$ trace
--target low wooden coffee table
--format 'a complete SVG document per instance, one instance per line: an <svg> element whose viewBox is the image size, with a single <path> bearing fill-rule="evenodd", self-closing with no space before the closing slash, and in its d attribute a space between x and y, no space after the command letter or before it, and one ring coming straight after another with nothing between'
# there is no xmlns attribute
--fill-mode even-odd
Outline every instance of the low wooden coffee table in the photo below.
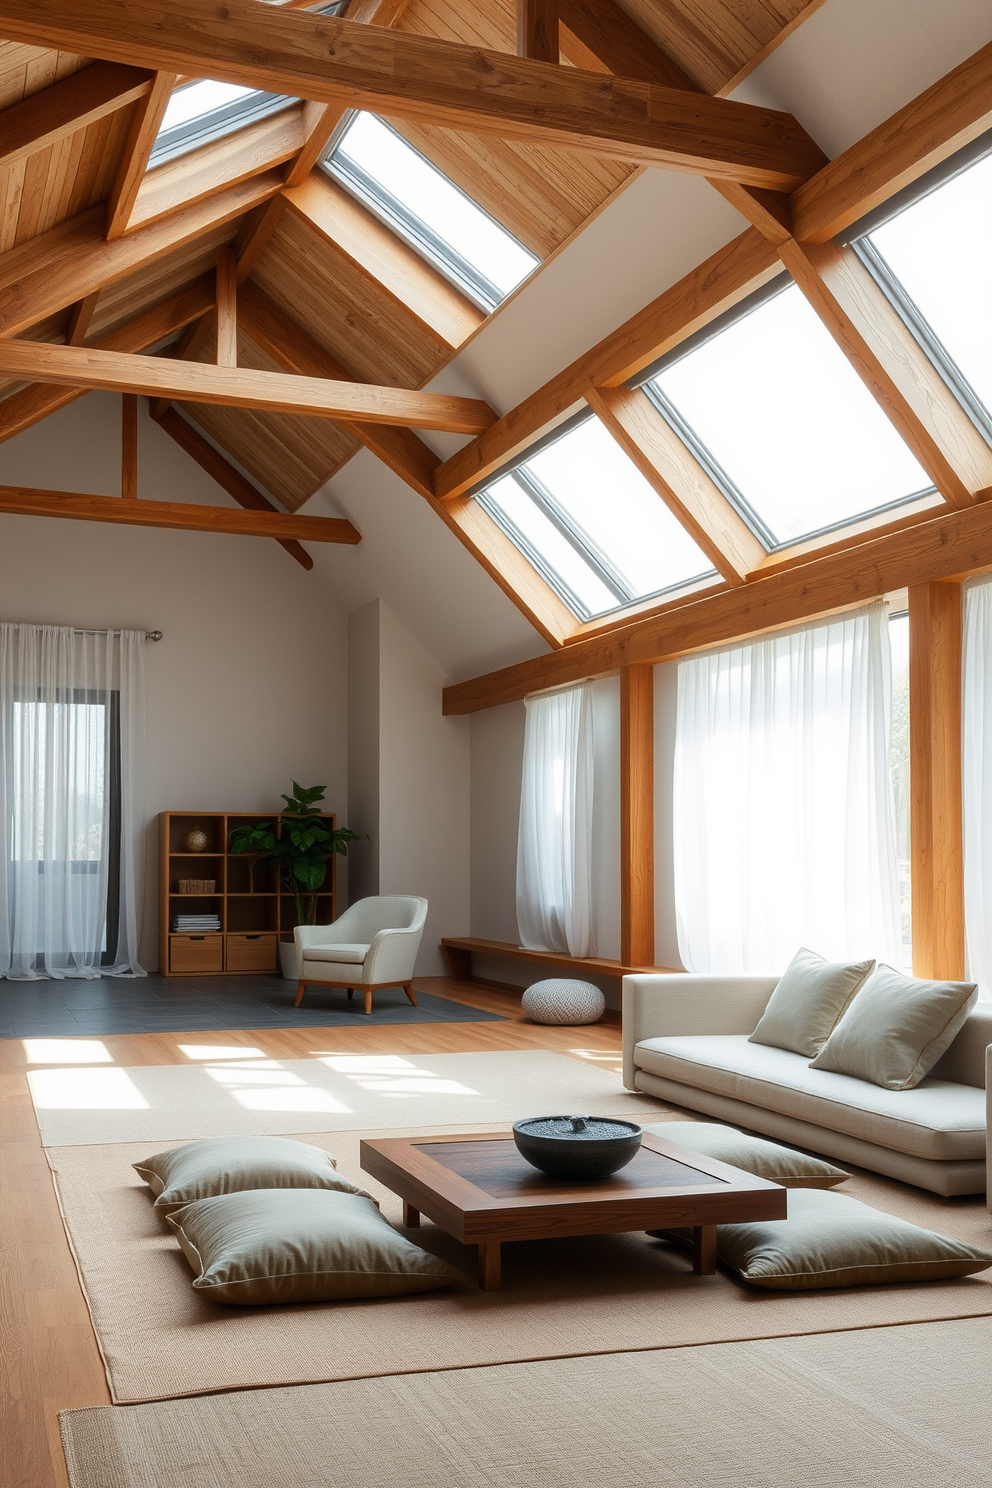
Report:
<svg viewBox="0 0 992 1488"><path fill-rule="evenodd" d="M545 1176L520 1157L510 1132L362 1140L361 1168L403 1199L403 1224L416 1227L423 1213L459 1241L478 1245L479 1283L483 1290L500 1289L500 1244L509 1241L687 1227L693 1230L693 1269L701 1275L714 1272L716 1260L716 1225L786 1217L786 1190L773 1183L677 1146L670 1141L646 1132L636 1158L611 1178L590 1183L562 1183Z"/></svg>

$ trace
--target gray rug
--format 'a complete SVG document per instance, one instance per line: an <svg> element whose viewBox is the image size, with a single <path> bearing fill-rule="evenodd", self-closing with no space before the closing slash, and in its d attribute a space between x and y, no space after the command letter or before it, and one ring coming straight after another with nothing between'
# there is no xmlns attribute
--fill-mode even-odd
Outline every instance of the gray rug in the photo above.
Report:
<svg viewBox="0 0 992 1488"><path fill-rule="evenodd" d="M992 1320L983 1319L509 1365L207 1396L150 1404L62 1412L60 1419L71 1488L392 1488L593 1488L894 1488L986 1488L992 1454Z"/></svg>

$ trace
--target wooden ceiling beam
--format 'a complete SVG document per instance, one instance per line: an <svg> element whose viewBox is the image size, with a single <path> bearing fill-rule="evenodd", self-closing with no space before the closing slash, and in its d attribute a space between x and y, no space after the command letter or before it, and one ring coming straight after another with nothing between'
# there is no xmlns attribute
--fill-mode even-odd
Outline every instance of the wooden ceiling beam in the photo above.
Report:
<svg viewBox="0 0 992 1488"><path fill-rule="evenodd" d="M237 259L236 279L239 285L245 281L273 235L285 208L285 199L280 193L247 216L235 242L235 251Z"/></svg>
<svg viewBox="0 0 992 1488"><path fill-rule="evenodd" d="M111 114L147 96L152 86L153 76L146 70L113 62L100 61L67 76L23 100L0 110L0 172Z"/></svg>
<svg viewBox="0 0 992 1488"><path fill-rule="evenodd" d="M71 312L65 338L67 345L81 345L86 341L89 331L89 325L99 299L100 291L98 290L86 296L75 304Z"/></svg>
<svg viewBox="0 0 992 1488"><path fill-rule="evenodd" d="M444 462L437 471L436 492L441 497L459 496L523 452L541 434L553 428L578 407L594 388L621 386L663 354L782 271L776 252L755 229L750 229L718 251L499 420L488 431Z"/></svg>
<svg viewBox="0 0 992 1488"><path fill-rule="evenodd" d="M684 72L631 18L614 0L559 0L562 52L574 66L597 70L666 87L698 92L696 85Z"/></svg>
<svg viewBox="0 0 992 1488"><path fill-rule="evenodd" d="M237 367L237 306L236 255L231 247L225 246L219 252L216 274L216 360L218 366Z"/></svg>
<svg viewBox="0 0 992 1488"><path fill-rule="evenodd" d="M140 352L196 322L212 308L214 301L214 276L205 276L144 312L129 323L97 339L93 344L97 349L133 353ZM87 388L33 384L0 401L0 444L86 394Z"/></svg>
<svg viewBox="0 0 992 1488"><path fill-rule="evenodd" d="M559 33L559 0L516 0L517 24L517 56L557 65L560 60Z"/></svg>
<svg viewBox="0 0 992 1488"><path fill-rule="evenodd" d="M0 337L16 336L51 314L119 280L226 223L240 217L279 190L282 181L275 171L234 187L224 193L108 244L104 235L104 208L100 204L0 255Z"/></svg>
<svg viewBox="0 0 992 1488"><path fill-rule="evenodd" d="M274 512L280 510L262 493L171 406L167 405L160 413L153 413L156 423L219 485L244 509ZM313 559L296 539L278 538L279 544L306 570L313 569Z"/></svg>
<svg viewBox="0 0 992 1488"><path fill-rule="evenodd" d="M803 241L824 243L992 127L992 44L987 45L828 164L791 194L795 236Z"/></svg>
<svg viewBox="0 0 992 1488"><path fill-rule="evenodd" d="M18 340L0 340L0 371L27 380L106 390L283 413L396 424L473 434L495 421L495 413L481 400L349 382L337 382L263 371L112 352L86 347L68 347Z"/></svg>
<svg viewBox="0 0 992 1488"><path fill-rule="evenodd" d="M57 491L7 486L0 486L0 512L236 535L354 545L361 541L361 535L350 521L284 513L144 500L130 500Z"/></svg>
<svg viewBox="0 0 992 1488"><path fill-rule="evenodd" d="M128 228L136 200L145 174L152 149L177 80L175 73L158 71L155 75L151 87L133 120L119 165L109 193L106 208L106 236L109 242L122 237Z"/></svg>
<svg viewBox="0 0 992 1488"><path fill-rule="evenodd" d="M992 567L992 504L984 502L809 562L738 588L668 608L662 613L614 629L593 639L575 641L554 653L446 688L443 705L445 714L463 714L523 698L531 692L618 671L624 665L650 665L860 604L905 586L962 576Z"/></svg>
<svg viewBox="0 0 992 1488"><path fill-rule="evenodd" d="M11 39L178 72L209 76L326 103L363 108L438 125L587 152L603 157L728 178L770 189L794 189L827 163L822 152L791 115L724 99L713 99L628 79L603 77L478 48L297 11L285 13L254 0L227 0L223 7L205 10L201 0L118 0L110 10L101 0L5 0L0 28Z"/></svg>

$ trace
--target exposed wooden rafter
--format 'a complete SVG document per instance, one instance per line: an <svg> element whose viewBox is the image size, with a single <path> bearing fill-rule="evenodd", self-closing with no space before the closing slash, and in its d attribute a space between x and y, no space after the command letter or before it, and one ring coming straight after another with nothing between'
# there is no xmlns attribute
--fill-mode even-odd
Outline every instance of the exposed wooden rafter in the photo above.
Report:
<svg viewBox="0 0 992 1488"><path fill-rule="evenodd" d="M514 139L557 145L605 157L728 178L771 189L793 189L826 163L822 152L789 114L626 79L600 77L500 53L301 12L286 13L252 0L228 0L222 9L206 14L198 0L118 0L111 12L97 0L5 0L2 29L12 39L70 48L98 56L260 87L331 104L370 108L387 114Z"/></svg>
<svg viewBox="0 0 992 1488"><path fill-rule="evenodd" d="M108 199L106 211L106 238L111 241L121 237L126 232L153 146L177 79L173 73L157 72L150 88L133 121Z"/></svg>
<svg viewBox="0 0 992 1488"><path fill-rule="evenodd" d="M97 62L0 111L0 171L4 171L21 161L148 95L152 85L152 75L146 70L111 62Z"/></svg>
<svg viewBox="0 0 992 1488"><path fill-rule="evenodd" d="M516 0L517 12L517 56L524 57L557 65L560 59L559 36L559 0Z"/></svg>

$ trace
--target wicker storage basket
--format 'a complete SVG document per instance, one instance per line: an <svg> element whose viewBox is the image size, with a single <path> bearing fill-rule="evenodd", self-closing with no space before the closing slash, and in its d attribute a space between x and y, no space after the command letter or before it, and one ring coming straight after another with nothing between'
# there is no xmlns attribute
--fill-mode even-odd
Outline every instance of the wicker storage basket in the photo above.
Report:
<svg viewBox="0 0 992 1488"><path fill-rule="evenodd" d="M178 879L178 892L182 895L206 895L213 894L216 889L216 879Z"/></svg>

